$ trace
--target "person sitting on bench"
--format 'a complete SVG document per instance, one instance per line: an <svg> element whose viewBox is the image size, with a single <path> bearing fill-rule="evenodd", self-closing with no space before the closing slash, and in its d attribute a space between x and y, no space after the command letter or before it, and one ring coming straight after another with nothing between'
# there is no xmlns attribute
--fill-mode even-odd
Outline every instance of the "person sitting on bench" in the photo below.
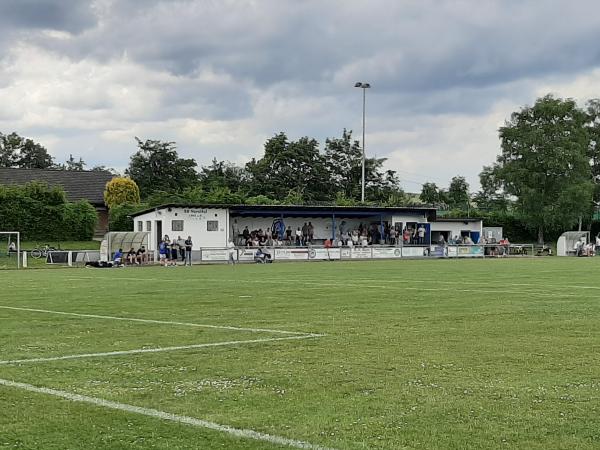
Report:
<svg viewBox="0 0 600 450"><path fill-rule="evenodd" d="M254 258L255 262L260 263L271 263L271 255L268 253L264 252L262 248L260 247L259 247L256 252Z"/></svg>

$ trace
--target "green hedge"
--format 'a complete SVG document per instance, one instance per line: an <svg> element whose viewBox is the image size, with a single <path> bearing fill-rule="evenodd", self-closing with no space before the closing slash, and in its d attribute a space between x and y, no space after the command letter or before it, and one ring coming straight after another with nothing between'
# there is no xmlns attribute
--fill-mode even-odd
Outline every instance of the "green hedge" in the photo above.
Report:
<svg viewBox="0 0 600 450"><path fill-rule="evenodd" d="M20 231L22 240L90 240L93 236L98 219L95 209L89 202L81 201L74 203L67 203L64 191L59 187L50 188L46 183L32 182L22 186L0 186L0 230L7 231Z"/></svg>

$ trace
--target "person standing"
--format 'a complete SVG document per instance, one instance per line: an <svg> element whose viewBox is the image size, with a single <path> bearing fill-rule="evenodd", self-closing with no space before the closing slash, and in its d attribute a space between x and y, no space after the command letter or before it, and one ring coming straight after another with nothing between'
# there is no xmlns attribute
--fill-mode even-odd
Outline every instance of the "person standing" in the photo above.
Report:
<svg viewBox="0 0 600 450"><path fill-rule="evenodd" d="M185 260L184 265L188 265L191 266L192 264L192 252L193 244L191 236L187 236L189 237L184 241L185 249Z"/></svg>
<svg viewBox="0 0 600 450"><path fill-rule="evenodd" d="M306 245L308 238L308 226L306 222L305 222L301 230L302 236L302 240L301 245L304 246Z"/></svg>
<svg viewBox="0 0 600 450"><path fill-rule="evenodd" d="M177 243L179 247L179 253L181 260L184 264L185 266L186 257L186 253L185 240L180 237L182 236L178 236L177 241Z"/></svg>
<svg viewBox="0 0 600 450"><path fill-rule="evenodd" d="M236 252L235 246L232 240L229 240L228 245L227 243L228 255L228 265L229 263L233 264L236 264L235 252Z"/></svg>
<svg viewBox="0 0 600 450"><path fill-rule="evenodd" d="M421 246L422 245L425 243L425 229L423 225L424 224L419 224L417 231L418 238L418 242Z"/></svg>
<svg viewBox="0 0 600 450"><path fill-rule="evenodd" d="M171 255L172 265L176 265L178 258L178 252L179 248L178 241L174 238L171 244Z"/></svg>
<svg viewBox="0 0 600 450"><path fill-rule="evenodd" d="M309 220L307 229L308 233L308 242L312 243L314 239L314 227L310 221Z"/></svg>

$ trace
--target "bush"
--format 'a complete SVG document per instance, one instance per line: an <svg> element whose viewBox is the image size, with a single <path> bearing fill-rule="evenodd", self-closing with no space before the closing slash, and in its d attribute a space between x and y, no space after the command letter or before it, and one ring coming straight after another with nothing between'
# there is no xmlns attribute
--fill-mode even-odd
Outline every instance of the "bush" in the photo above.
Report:
<svg viewBox="0 0 600 450"><path fill-rule="evenodd" d="M132 179L123 177L115 177L107 183L104 193L104 199L106 204L109 208L113 208L115 206L126 203L133 204L139 204L140 200L140 192L138 186Z"/></svg>
<svg viewBox="0 0 600 450"><path fill-rule="evenodd" d="M118 205L110 209L109 214L109 231L132 231L134 228L133 220L130 216L134 213L147 208L148 206L144 204L135 204L123 203L125 204Z"/></svg>
<svg viewBox="0 0 600 450"><path fill-rule="evenodd" d="M70 240L75 237L81 240L87 240L92 238L97 220L97 214L95 208L87 202L68 203L63 189L59 187L49 188L46 183L32 182L22 186L0 186L0 230L19 231L23 240Z"/></svg>

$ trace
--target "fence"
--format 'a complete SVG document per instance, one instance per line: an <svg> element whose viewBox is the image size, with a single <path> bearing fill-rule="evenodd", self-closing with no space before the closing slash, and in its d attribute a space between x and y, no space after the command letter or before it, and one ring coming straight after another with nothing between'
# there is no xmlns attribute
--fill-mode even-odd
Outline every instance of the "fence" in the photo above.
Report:
<svg viewBox="0 0 600 450"><path fill-rule="evenodd" d="M389 246L349 247L336 247L332 248L318 247L267 247L263 249L274 261L303 261L378 259L421 258L465 258L514 257L526 257L539 256L533 244L519 244L501 245L493 244L491 245L455 245L405 246L401 247ZM224 262L228 260L228 248L204 248L195 253L194 262ZM253 262L256 248L237 248L235 256L238 262Z"/></svg>
<svg viewBox="0 0 600 450"><path fill-rule="evenodd" d="M392 246L344 247L325 248L321 246L301 247L288 246L284 247L264 247L263 251L271 255L271 260L278 261L370 260L391 259L444 258L479 258L502 257L529 257L544 255L533 244L515 244L505 245L491 244L489 245L467 245ZM21 251L21 257L24 268L44 264L74 266L83 266L87 262L100 261L100 251L58 251L48 251L44 258L38 259L31 258L30 252ZM222 247L204 248L192 251L192 263L223 263L229 261L229 249ZM254 262L257 248L235 248L234 257L237 262ZM151 263L157 260L151 251L149 257Z"/></svg>

